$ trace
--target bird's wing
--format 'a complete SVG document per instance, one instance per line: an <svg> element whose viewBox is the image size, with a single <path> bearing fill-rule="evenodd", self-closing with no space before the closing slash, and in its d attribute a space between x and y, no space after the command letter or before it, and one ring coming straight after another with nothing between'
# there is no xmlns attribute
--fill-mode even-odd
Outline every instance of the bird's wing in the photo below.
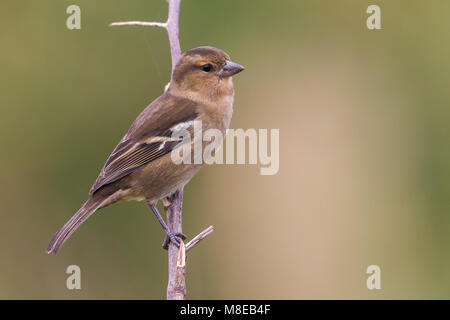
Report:
<svg viewBox="0 0 450 320"><path fill-rule="evenodd" d="M107 160L98 177L94 183L90 191L91 195L103 186L111 183L120 179L143 166L169 153L181 142L182 138L173 138L172 134L181 129L188 129L197 116L196 105L189 100L176 98L165 94L155 101L141 113L135 121L128 132L116 147ZM170 114L166 111L170 110Z"/></svg>

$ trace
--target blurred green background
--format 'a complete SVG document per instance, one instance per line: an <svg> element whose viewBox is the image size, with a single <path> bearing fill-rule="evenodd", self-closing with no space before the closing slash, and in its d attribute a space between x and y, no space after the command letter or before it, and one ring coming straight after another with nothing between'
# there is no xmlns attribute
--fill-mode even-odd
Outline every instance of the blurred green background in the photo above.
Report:
<svg viewBox="0 0 450 320"><path fill-rule="evenodd" d="M254 298L267 299L311 299L450 298L450 123L450 34L450 1L263 0L256 1L182 0L179 37L184 50L203 45L217 46L229 53L233 60L245 66L247 70L234 78L236 93L232 128L280 128L280 170L276 176L261 176L256 165L217 165L204 167L185 189L184 231L190 238L211 224L216 231L189 254L187 275L188 299ZM170 53L165 30L139 27L107 27L110 22L132 20L165 21L168 7L164 0L96 1L55 1L9 0L0 2L0 91L2 151L0 247L0 299L164 299L167 282L167 253L160 248L164 233L145 203L127 202L98 211L76 232L57 256L46 255L45 248L51 237L82 204L103 163L140 111L163 91L170 75ZM382 30L369 31L366 27L366 8L371 4L381 5ZM66 269L71 263L81 266L81 290L66 290ZM66 29L66 7L74 3L81 7L81 30ZM381 290L366 289L366 267L372 264L381 266Z"/></svg>

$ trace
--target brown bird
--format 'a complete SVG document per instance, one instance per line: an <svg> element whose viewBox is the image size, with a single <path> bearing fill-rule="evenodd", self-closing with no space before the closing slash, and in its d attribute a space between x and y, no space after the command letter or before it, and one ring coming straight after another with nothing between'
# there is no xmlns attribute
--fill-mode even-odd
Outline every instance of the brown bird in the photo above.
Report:
<svg viewBox="0 0 450 320"><path fill-rule="evenodd" d="M68 222L52 238L47 248L47 253L56 253L73 232L95 211L114 203L126 200L146 200L166 233L165 248L170 240L178 246L183 235L171 232L156 207L158 201L167 197L186 184L200 168L202 164L175 164L170 154L184 142L173 138L176 132L183 129L193 134L195 121L201 121L203 131L210 129L218 129L223 135L229 126L232 114L234 90L231 76L245 69L240 65L232 62L227 54L221 50L213 47L198 47L184 53L175 67L171 81L166 91L149 105L135 120L128 131L110 155L89 192L90 197ZM189 144L190 149L194 144L194 138Z"/></svg>

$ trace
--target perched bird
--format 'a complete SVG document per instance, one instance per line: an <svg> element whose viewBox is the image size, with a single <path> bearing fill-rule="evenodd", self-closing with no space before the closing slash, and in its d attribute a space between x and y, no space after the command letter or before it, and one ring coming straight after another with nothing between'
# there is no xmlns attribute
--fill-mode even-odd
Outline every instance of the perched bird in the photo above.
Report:
<svg viewBox="0 0 450 320"><path fill-rule="evenodd" d="M128 131L110 155L89 192L90 197L68 222L52 238L47 248L47 253L56 253L75 230L95 211L114 203L126 200L146 200L152 210L163 227L166 235L166 246L170 240L179 247L181 235L172 234L156 207L158 201L167 197L187 183L200 168L202 164L175 164L172 160L171 153L181 142L173 138L173 133L181 128L193 132L193 123L198 120L202 123L202 130L217 129L224 134L230 123L232 114L234 90L232 80L232 76L243 70L242 66L231 61L229 56L221 50L213 47L198 47L184 53L174 69L171 81L166 91L149 105L135 120Z"/></svg>

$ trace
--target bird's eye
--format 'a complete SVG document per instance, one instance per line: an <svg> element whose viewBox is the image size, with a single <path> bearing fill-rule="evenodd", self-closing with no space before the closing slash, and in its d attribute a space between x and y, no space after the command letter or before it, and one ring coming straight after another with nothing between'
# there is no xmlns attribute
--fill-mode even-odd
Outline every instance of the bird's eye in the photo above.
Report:
<svg viewBox="0 0 450 320"><path fill-rule="evenodd" d="M202 66L202 70L205 72L210 72L212 68L211 64L205 64L203 65Z"/></svg>

